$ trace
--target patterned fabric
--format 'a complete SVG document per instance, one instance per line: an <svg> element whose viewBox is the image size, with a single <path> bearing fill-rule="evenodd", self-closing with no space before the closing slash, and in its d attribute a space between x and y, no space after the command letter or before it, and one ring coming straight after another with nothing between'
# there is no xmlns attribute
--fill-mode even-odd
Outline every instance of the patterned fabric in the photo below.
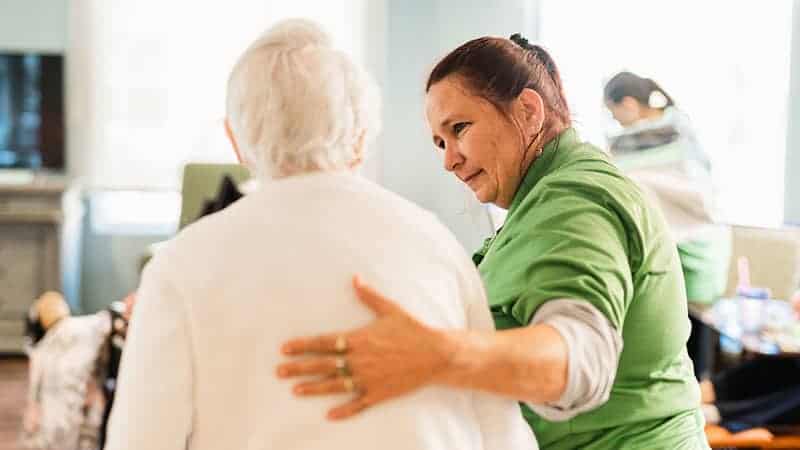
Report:
<svg viewBox="0 0 800 450"><path fill-rule="evenodd" d="M111 328L110 315L106 310L93 315L65 318L56 323L30 352L30 381L26 422L21 438L22 448L48 450L96 450L98 429L102 419L103 403L98 386L98 360Z"/></svg>

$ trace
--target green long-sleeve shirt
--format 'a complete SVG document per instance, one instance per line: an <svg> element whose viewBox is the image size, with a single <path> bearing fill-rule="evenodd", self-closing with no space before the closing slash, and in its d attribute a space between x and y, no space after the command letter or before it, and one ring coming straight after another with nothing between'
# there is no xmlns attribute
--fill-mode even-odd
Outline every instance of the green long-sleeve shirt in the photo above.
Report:
<svg viewBox="0 0 800 450"><path fill-rule="evenodd" d="M609 400L600 407L563 422L546 421L523 404L523 413L536 434L542 449L706 449L698 386L685 348L690 329L683 278L677 252L661 213L646 202L640 190L615 167L600 150L579 141L577 133L570 128L548 144L528 171L515 196L502 230L474 256L486 285L497 329L527 326L540 305L550 300L566 298L587 301L605 315L616 330L622 330L623 348Z"/></svg>

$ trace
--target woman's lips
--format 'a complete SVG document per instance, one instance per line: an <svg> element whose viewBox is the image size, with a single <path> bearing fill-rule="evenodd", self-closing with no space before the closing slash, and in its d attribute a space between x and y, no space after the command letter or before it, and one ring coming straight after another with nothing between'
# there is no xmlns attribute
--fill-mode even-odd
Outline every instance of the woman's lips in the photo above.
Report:
<svg viewBox="0 0 800 450"><path fill-rule="evenodd" d="M463 179L464 183L471 186L472 181L473 181L484 171L480 170L476 172Z"/></svg>

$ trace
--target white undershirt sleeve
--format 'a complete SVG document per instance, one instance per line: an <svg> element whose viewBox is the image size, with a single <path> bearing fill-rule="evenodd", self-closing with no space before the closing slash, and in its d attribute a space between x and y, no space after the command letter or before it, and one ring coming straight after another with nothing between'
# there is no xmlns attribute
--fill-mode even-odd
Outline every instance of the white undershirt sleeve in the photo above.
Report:
<svg viewBox="0 0 800 450"><path fill-rule="evenodd" d="M549 301L540 307L531 321L531 325L546 324L557 330L566 342L569 356L567 387L559 400L542 405L527 403L532 410L545 419L552 421L566 421L580 414L594 409L604 404L609 398L616 374L623 343L621 334L598 309L588 302L574 299L558 299Z"/></svg>

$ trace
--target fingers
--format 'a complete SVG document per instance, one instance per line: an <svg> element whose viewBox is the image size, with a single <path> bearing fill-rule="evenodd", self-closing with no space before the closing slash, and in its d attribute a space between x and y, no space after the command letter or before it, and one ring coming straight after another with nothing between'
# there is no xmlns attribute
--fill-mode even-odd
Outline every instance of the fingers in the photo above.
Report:
<svg viewBox="0 0 800 450"><path fill-rule="evenodd" d="M354 381L350 378L346 377L330 377L325 379L301 383L297 385L293 388L293 392L297 395L302 396L316 396L336 394L349 393L353 392L355 387Z"/></svg>
<svg viewBox="0 0 800 450"><path fill-rule="evenodd" d="M336 347L337 335L326 335L308 338L299 338L288 341L282 345L281 350L285 355L299 355L307 353L331 353L336 352Z"/></svg>
<svg viewBox="0 0 800 450"><path fill-rule="evenodd" d="M285 355L300 355L308 353L342 353L342 349L337 348L337 340L346 335L341 334L339 335L326 335L307 338L299 338L288 341L282 345L281 350ZM359 299L363 303L379 316L391 315L392 314L407 315L407 313L393 302L362 282L358 276L353 277L353 286Z"/></svg>
<svg viewBox="0 0 800 450"><path fill-rule="evenodd" d="M330 376L335 375L339 372L340 358L332 357L328 358L316 358L289 362L279 365L277 369L277 373L280 378L288 378L302 376Z"/></svg>
<svg viewBox="0 0 800 450"><path fill-rule="evenodd" d="M328 419L333 420L342 420L353 416L363 411L371 406L372 402L365 396L360 396L345 404L337 407L328 412Z"/></svg>
<svg viewBox="0 0 800 450"><path fill-rule="evenodd" d="M360 301L368 307L380 317L381 316L400 313L405 314L405 312L394 303L363 282L358 275L353 277L353 286Z"/></svg>

